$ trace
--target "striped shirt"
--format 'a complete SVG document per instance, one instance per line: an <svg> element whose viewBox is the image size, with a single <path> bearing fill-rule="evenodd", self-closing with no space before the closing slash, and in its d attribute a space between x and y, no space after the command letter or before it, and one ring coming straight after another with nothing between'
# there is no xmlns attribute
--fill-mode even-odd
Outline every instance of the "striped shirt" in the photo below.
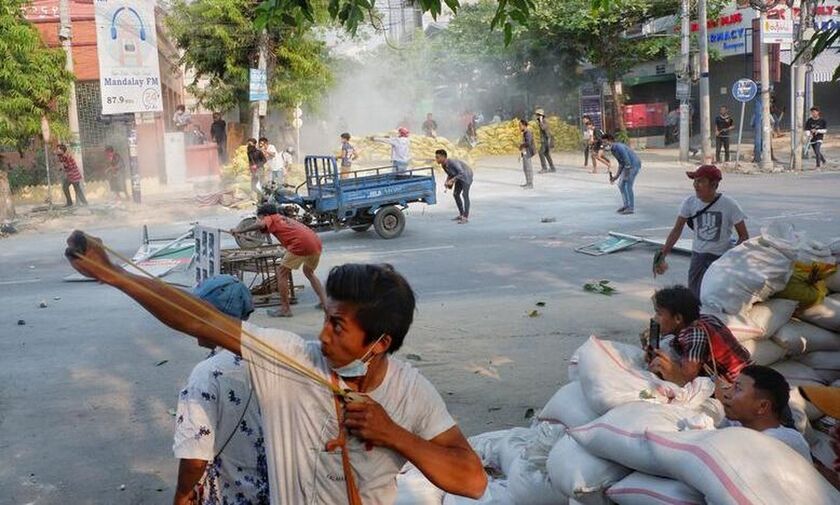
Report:
<svg viewBox="0 0 840 505"><path fill-rule="evenodd" d="M726 325L714 316L704 314L684 329L673 339L671 344L675 352L683 359L708 365L712 370L717 369L717 373L723 378L731 382L735 380L742 369L750 363L750 354L736 339ZM701 370L701 376L706 374ZM712 347L710 351L710 341Z"/></svg>
<svg viewBox="0 0 840 505"><path fill-rule="evenodd" d="M57 154L58 161L62 163L67 181L71 183L79 182L83 179L81 173L74 159L70 156L66 154Z"/></svg>

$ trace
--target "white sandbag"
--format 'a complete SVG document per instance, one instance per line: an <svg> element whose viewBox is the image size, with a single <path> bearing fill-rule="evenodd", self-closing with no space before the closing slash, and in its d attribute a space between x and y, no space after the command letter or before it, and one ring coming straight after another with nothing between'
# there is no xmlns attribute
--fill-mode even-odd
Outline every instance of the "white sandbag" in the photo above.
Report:
<svg viewBox="0 0 840 505"><path fill-rule="evenodd" d="M810 402L803 397L799 391L799 387L794 387L790 389L789 398L789 407L793 415L797 430L803 433L806 423L802 420L815 421L826 415Z"/></svg>
<svg viewBox="0 0 840 505"><path fill-rule="evenodd" d="M716 430L704 430L670 433L647 432L646 438L650 443L650 453L660 468L666 469L669 477L683 482L701 492L708 502L717 505L782 504L834 505L840 502L840 495L814 468L811 463L785 444L776 439L751 429L734 427Z"/></svg>
<svg viewBox="0 0 840 505"><path fill-rule="evenodd" d="M772 299L761 303L757 303L748 311L747 315L751 321L755 323L763 332L762 338L769 338L773 335L785 324L791 319L798 306L798 302L794 300L780 299Z"/></svg>
<svg viewBox="0 0 840 505"><path fill-rule="evenodd" d="M551 485L545 468L540 469L523 458L519 458L513 464L508 479L508 492L513 503L520 505L553 505L567 500L566 496L561 493Z"/></svg>
<svg viewBox="0 0 840 505"><path fill-rule="evenodd" d="M800 232L800 240L797 246L797 252L796 261L804 263L834 263L834 259L832 255L832 251L828 245L821 242L808 239L804 234Z"/></svg>
<svg viewBox="0 0 840 505"><path fill-rule="evenodd" d="M826 297L823 303L807 308L799 314L799 318L815 325L833 332L840 332L840 294L834 294Z"/></svg>
<svg viewBox="0 0 840 505"><path fill-rule="evenodd" d="M826 286L830 292L835 293L840 293L840 270L829 277L825 280Z"/></svg>
<svg viewBox="0 0 840 505"><path fill-rule="evenodd" d="M765 330L749 318L748 314L728 314L718 311L711 310L703 307L701 313L714 316L724 323L736 339L743 344L744 342L752 340L762 340L765 336Z"/></svg>
<svg viewBox="0 0 840 505"><path fill-rule="evenodd" d="M840 334L821 328L812 324L794 319L781 327L772 338L776 342L786 349L789 355L796 355L819 351L840 351Z"/></svg>
<svg viewBox="0 0 840 505"><path fill-rule="evenodd" d="M644 438L646 431L673 432L685 429L714 429L715 421L694 409L680 406L663 405L650 402L638 401L616 407L591 423L580 427L568 430L569 435L591 454L648 474L662 474L662 470L653 465L647 450L648 445Z"/></svg>
<svg viewBox="0 0 840 505"><path fill-rule="evenodd" d="M574 381L565 385L557 391L543 408L538 416L539 420L558 422L568 427L576 427L587 423L597 418L598 414L591 409L584 396L580 382Z"/></svg>
<svg viewBox="0 0 840 505"><path fill-rule="evenodd" d="M585 398L594 412L602 414L619 405L642 399L647 399L661 403L692 405L698 405L713 394L713 384L709 381L694 381L683 387L661 379L654 374L648 371L644 359L644 352L641 348L611 341L601 340L593 336L577 350L580 357L578 373Z"/></svg>
<svg viewBox="0 0 840 505"><path fill-rule="evenodd" d="M704 276L700 295L701 303L705 308L730 314L742 314L756 302L763 301L784 288L792 274L793 261L796 256L796 239L791 226L772 227L762 230L762 235L747 241L728 251L720 258L710 265Z"/></svg>
<svg viewBox="0 0 840 505"><path fill-rule="evenodd" d="M521 456L527 445L536 438L537 432L531 428L518 427L510 429L480 434L469 438L470 444L481 460L484 466L496 469L507 475L513 462Z"/></svg>
<svg viewBox="0 0 840 505"><path fill-rule="evenodd" d="M681 481L648 475L640 472L634 472L609 488L606 493L607 497L619 505L706 505L702 494Z"/></svg>
<svg viewBox="0 0 840 505"><path fill-rule="evenodd" d="M816 383L825 384L815 372L813 369L799 362L790 360L773 363L770 367L776 370L783 375L791 386L797 386L801 384L811 384Z"/></svg>
<svg viewBox="0 0 840 505"><path fill-rule="evenodd" d="M608 460L597 457L589 453L572 438L565 434L551 450L547 464L548 475L552 486L557 492L584 503L602 501L604 491L613 484L629 474L630 470L623 466Z"/></svg>
<svg viewBox="0 0 840 505"><path fill-rule="evenodd" d="M840 370L840 352L819 351L817 352L813 352L794 358L798 361L816 370Z"/></svg>
<svg viewBox="0 0 840 505"><path fill-rule="evenodd" d="M414 465L407 463L397 476L397 496L394 505L441 505L443 501L444 492L432 484Z"/></svg>
<svg viewBox="0 0 840 505"><path fill-rule="evenodd" d="M750 340L741 342L742 346L750 352L751 359L755 364L762 365L769 365L784 359L787 350L772 340Z"/></svg>

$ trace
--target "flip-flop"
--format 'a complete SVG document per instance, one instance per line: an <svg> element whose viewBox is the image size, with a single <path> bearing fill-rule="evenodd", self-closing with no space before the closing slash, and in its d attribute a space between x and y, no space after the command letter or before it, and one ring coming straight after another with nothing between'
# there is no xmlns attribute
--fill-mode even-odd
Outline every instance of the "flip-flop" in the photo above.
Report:
<svg viewBox="0 0 840 505"><path fill-rule="evenodd" d="M269 309L266 314L270 317L286 318L293 317L293 314L289 311L282 311L278 309Z"/></svg>

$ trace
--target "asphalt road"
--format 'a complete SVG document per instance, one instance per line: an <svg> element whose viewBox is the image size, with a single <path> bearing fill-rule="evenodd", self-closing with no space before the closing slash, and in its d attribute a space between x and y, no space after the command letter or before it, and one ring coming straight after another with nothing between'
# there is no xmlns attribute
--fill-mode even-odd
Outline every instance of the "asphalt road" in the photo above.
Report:
<svg viewBox="0 0 840 505"><path fill-rule="evenodd" d="M620 204L617 188L607 183L605 174L593 175L566 165L558 174L538 175L534 192L519 189L522 177L513 158L498 158L479 164L472 192L472 221L460 226L449 220L457 213L450 194L439 193L439 205L411 207L404 235L388 242L370 232L361 234L350 231L322 234L325 252L319 274L325 279L329 267L347 262L388 262L405 275L418 294L419 304L413 328L400 355L417 354L415 364L438 387L467 435L526 423L528 409L539 409L566 379L566 365L573 350L591 334L634 342L649 316L653 288L685 281L688 257L673 257L669 274L654 281L649 273L654 248L642 245L609 256L593 257L575 253L574 248L606 237L609 230L664 238L670 228L681 200L692 191L684 170L649 155L636 184L637 214L623 217L614 212ZM64 239L73 226L68 220L66 231L22 234L0 241L0 504L129 504L170 502L177 466L171 452L172 415L178 392L194 364L206 354L189 339L162 326L122 294L102 285L61 281L71 270L62 255ZM787 219L816 240L840 237L840 173L815 174L726 175L722 189L739 201L748 215L751 235L773 220ZM285 327L308 337L316 336L322 322L313 292L306 287L292 320L275 320L258 313L254 318L260 324ZM104 226L90 231L126 255L139 246L140 226ZM608 278L619 292L611 297L585 293L583 283ZM183 222L153 227L154 234L177 235L195 216L184 216ZM238 214L201 219L208 224L228 227L238 222Z"/></svg>

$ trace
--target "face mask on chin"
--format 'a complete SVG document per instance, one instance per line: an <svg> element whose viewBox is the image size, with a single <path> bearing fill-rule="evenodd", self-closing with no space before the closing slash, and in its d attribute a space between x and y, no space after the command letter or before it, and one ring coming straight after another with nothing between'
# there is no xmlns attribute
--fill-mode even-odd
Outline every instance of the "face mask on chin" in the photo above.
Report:
<svg viewBox="0 0 840 505"><path fill-rule="evenodd" d="M373 347L384 338L385 334L382 334L374 343L370 345L364 355L360 358L358 358L343 366L339 367L330 366L331 370L341 377L352 378L362 377L367 374L369 366L368 359Z"/></svg>

